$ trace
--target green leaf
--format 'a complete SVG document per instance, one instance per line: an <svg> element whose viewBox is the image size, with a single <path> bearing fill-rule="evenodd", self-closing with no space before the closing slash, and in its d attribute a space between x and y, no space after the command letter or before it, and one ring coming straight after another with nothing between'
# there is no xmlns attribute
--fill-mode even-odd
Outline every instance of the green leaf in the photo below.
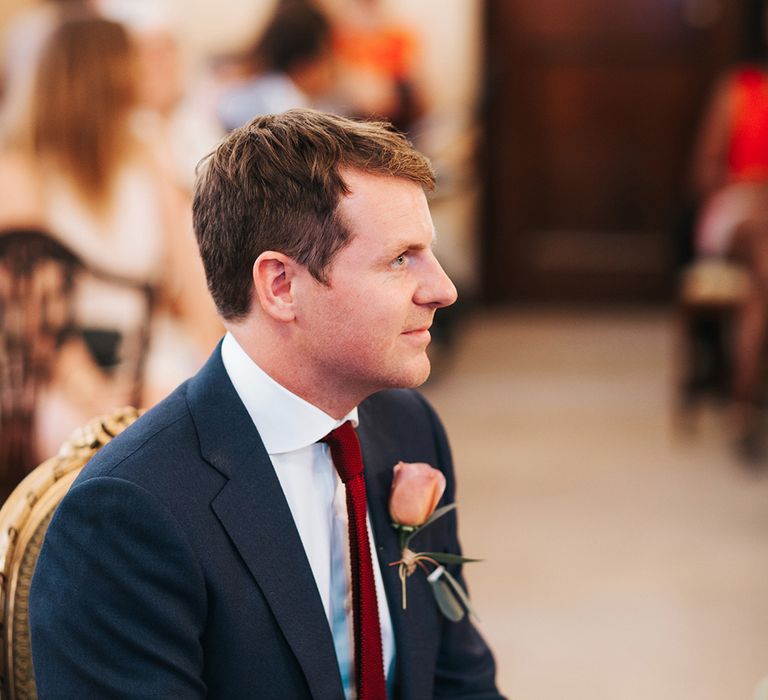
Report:
<svg viewBox="0 0 768 700"><path fill-rule="evenodd" d="M427 520L406 538L405 546L408 546L412 538L416 535L423 529L444 515L453 510L458 506L455 502L437 509L432 514Z"/></svg>
<svg viewBox="0 0 768 700"><path fill-rule="evenodd" d="M458 596L466 608L475 619L479 621L480 619L471 604L469 598L463 588L455 578L446 570L444 570L443 574Z"/></svg>
<svg viewBox="0 0 768 700"><path fill-rule="evenodd" d="M457 564L479 562L484 561L480 559L471 558L449 553L436 552L419 552L417 556L427 556L442 564Z"/></svg>
<svg viewBox="0 0 768 700"><path fill-rule="evenodd" d="M443 579L430 580L430 581L437 604L441 612L450 620L454 622L458 622L463 618L465 614L464 610L449 586Z"/></svg>
<svg viewBox="0 0 768 700"><path fill-rule="evenodd" d="M457 503L452 503L437 509L432 514L425 522L421 527L422 529L435 521L444 515L457 508Z"/></svg>

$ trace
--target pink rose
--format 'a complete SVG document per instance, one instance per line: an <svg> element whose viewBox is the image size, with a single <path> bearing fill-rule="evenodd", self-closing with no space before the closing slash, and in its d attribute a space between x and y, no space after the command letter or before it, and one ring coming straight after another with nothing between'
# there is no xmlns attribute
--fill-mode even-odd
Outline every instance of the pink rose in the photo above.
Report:
<svg viewBox="0 0 768 700"><path fill-rule="evenodd" d="M446 482L443 473L425 463L411 463L399 462L394 468L394 475L389 504L390 515L395 523L402 525L417 527L422 525L433 513L446 487Z"/></svg>

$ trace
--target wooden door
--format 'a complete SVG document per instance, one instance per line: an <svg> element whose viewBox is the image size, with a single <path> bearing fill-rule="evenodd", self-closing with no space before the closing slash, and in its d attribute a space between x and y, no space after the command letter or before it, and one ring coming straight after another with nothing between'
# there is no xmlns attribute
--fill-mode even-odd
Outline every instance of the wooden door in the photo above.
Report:
<svg viewBox="0 0 768 700"><path fill-rule="evenodd" d="M580 300L657 299L669 293L671 276L669 235L676 210L681 205L690 149L714 76L735 56L744 12L739 0L490 0L486 3L486 144L484 162L486 185L483 258L484 292L490 301L529 299Z"/></svg>

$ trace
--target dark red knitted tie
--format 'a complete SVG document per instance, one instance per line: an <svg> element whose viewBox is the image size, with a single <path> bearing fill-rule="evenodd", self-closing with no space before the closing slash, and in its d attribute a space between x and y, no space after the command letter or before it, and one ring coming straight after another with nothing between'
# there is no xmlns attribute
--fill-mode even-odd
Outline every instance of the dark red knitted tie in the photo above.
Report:
<svg viewBox="0 0 768 700"><path fill-rule="evenodd" d="M386 700L386 684L384 675L381 633L375 586L375 582L366 519L366 492L360 447L356 433L351 423L347 421L322 439L329 445L335 467L346 489L352 584L356 682L358 700Z"/></svg>

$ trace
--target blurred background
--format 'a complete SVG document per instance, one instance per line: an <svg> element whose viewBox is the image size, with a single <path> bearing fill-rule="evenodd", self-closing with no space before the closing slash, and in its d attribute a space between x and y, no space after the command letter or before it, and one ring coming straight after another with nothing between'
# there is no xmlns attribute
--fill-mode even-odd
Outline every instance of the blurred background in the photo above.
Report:
<svg viewBox="0 0 768 700"><path fill-rule="evenodd" d="M200 365L221 331L206 295L187 211L196 163L229 131L257 114L304 106L391 120L434 160L439 182L430 202L438 233L437 254L461 291L460 303L438 315L432 348L434 372L424 391L446 422L460 479L459 508L465 552L486 559L465 571L483 631L497 654L501 689L515 699L720 700L768 697L768 424L765 419L765 332L768 304L768 76L765 8L754 0L245 0L98 0L75 2L4 1L0 9L2 92L0 171L0 463L3 494L87 418L126 402L149 406Z"/></svg>

